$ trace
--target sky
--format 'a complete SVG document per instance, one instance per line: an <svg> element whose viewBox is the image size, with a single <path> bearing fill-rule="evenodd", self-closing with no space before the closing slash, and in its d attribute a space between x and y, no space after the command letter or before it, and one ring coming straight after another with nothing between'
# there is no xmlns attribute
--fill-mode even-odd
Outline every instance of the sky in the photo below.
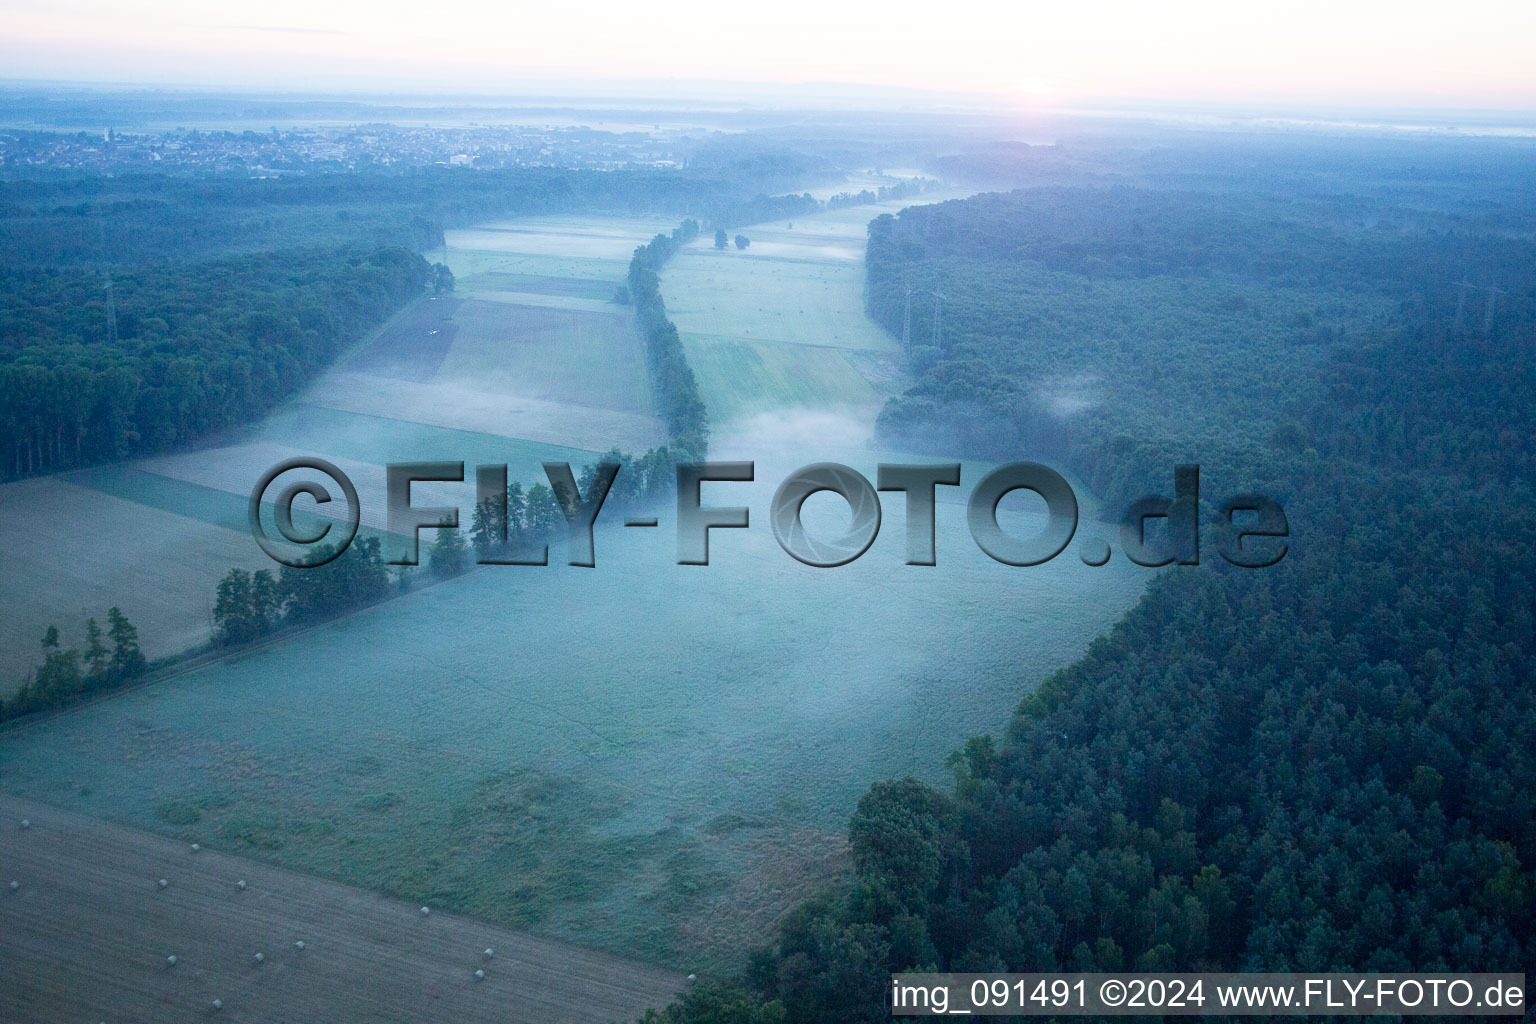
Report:
<svg viewBox="0 0 1536 1024"><path fill-rule="evenodd" d="M884 0L880 3L796 0L757 5L728 0L553 0L408 0L0 0L0 75L7 78L275 89L440 92L517 92L530 84L641 81L825 82L990 94L1031 105L1105 99L1347 107L1536 110L1536 0L1277 2L1273 0L1079 0L1060 3Z"/></svg>

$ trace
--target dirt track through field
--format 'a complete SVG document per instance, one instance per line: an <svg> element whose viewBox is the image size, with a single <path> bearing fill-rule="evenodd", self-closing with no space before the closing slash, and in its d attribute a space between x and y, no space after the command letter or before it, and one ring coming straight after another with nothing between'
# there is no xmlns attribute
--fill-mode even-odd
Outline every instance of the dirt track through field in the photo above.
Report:
<svg viewBox="0 0 1536 1024"><path fill-rule="evenodd" d="M637 1019L647 1007L665 1005L684 985L683 975L432 911L360 890L222 854L0 795L0 1020L10 1024L70 1021L153 1021L159 1024L212 1020L263 1022L406 1022L468 1024L479 1021L599 1024Z"/></svg>

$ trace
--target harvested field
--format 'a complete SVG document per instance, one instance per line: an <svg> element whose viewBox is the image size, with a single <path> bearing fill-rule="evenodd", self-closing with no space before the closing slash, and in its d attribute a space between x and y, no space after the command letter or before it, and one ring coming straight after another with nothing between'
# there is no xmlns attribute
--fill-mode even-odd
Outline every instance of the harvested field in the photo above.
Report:
<svg viewBox="0 0 1536 1024"><path fill-rule="evenodd" d="M633 1021L648 1008L663 1005L686 984L682 974L436 912L423 916L417 906L219 853L15 799L0 796L0 876L21 883L17 892L0 889L0 1019L9 1023L148 1019L160 1024L206 1020L218 999L228 1021L515 1022L543 1023Z"/></svg>
<svg viewBox="0 0 1536 1024"><path fill-rule="evenodd" d="M619 280L611 281L589 278L493 271L487 271L457 282L457 291L461 294L480 291L530 293L546 296L560 296L589 299L607 302L611 300L615 289L623 282Z"/></svg>
<svg viewBox="0 0 1536 1024"><path fill-rule="evenodd" d="M40 641L48 624L59 625L66 645L83 643L85 618L93 616L105 627L107 609L116 604L139 629L144 652L151 658L169 655L207 640L216 580L233 564L256 569L272 564L251 542L249 533L109 495L76 482L78 474L0 484L0 535L8 539L5 565L0 584L0 697L10 697L41 658Z"/></svg>
<svg viewBox="0 0 1536 1024"><path fill-rule="evenodd" d="M613 305L597 311L467 300L455 317L461 332L442 365L438 379L506 394L649 415L652 409L643 345L628 310Z"/></svg>
<svg viewBox="0 0 1536 1024"><path fill-rule="evenodd" d="M388 408L396 418L422 424L506 437L511 457L540 445L555 445L600 453L614 446L635 452L666 444L665 428L655 416L525 396L510 396L498 390L473 386L468 381L415 384L367 375L332 373L321 403L329 409L366 415ZM635 402L649 401L649 391L629 395Z"/></svg>
<svg viewBox="0 0 1536 1024"><path fill-rule="evenodd" d="M347 368L408 381L424 381L432 379L450 348L459 328L452 320L462 301L454 298L439 298L432 301L419 302L393 320L371 340L354 351L344 364Z"/></svg>

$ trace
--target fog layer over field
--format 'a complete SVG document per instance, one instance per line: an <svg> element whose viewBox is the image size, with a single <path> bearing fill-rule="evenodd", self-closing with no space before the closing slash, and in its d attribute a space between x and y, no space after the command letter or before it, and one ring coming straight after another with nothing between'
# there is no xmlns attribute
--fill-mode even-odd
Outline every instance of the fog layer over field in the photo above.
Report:
<svg viewBox="0 0 1536 1024"><path fill-rule="evenodd" d="M655 529L624 529L609 512L599 521L595 569L568 567L557 544L548 567L485 567L257 650L32 727L0 740L0 786L17 794L674 967L731 966L780 914L840 869L848 814L871 780L910 774L939 779L945 757L1053 670L1070 662L1135 600L1151 574L1120 559L1089 569L1072 547L1046 566L1015 569L988 559L969 536L963 501L987 467L966 463L960 488L939 488L936 567L905 566L905 501L887 493L880 537L859 561L831 570L799 564L776 544L766 515L775 487L807 462L844 461L874 481L878 462L912 461L867 448L895 343L862 317L857 290L862 271L855 228L880 210L863 208L745 231L779 236L773 256L691 247L662 276L716 424L714 457L756 460L754 483L705 483L703 504L750 507L750 529L712 531L709 566L679 566L672 510ZM558 249L559 224L461 233L447 255L464 285L455 299L422 303L399 328L342 365L238 448L155 461L154 474L236 499L277 447L319 452L354 474L366 507L381 510L382 463L413 458L513 462L512 477L533 484L540 457L579 463L611 444L643 446L646 389L615 313L488 299L496 291L578 300L605 260L617 267L649 225L586 220L573 227L574 254ZM848 517L842 503L823 494L806 502L807 527L831 536ZM419 490L416 501L472 504L472 481ZM1040 529L1027 502L1007 500L1004 525L1023 537ZM1085 510L1077 541L1114 534L1091 519L1092 497L1078 489ZM708 313L722 328L708 337L696 331ZM584 394L583 380L606 374L609 384ZM852 255L827 258L828 236Z"/></svg>

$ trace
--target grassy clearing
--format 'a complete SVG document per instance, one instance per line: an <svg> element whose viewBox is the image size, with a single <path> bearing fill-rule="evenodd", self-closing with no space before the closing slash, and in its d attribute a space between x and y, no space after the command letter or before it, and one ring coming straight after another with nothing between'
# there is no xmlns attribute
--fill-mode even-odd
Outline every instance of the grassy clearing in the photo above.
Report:
<svg viewBox="0 0 1536 1024"><path fill-rule="evenodd" d="M446 232L449 242L448 247L432 255L433 260L445 262L455 274L457 288L461 284L470 291L488 284L495 286L495 275L518 275L526 277L548 277L590 281L595 285L606 284L609 290L623 282L630 256L611 258L578 257L520 253L509 251L487 251L464 248L455 244L458 240L454 231Z"/></svg>
<svg viewBox="0 0 1536 1024"><path fill-rule="evenodd" d="M873 416L883 399L838 350L808 347L778 342L759 342L684 334L683 343L713 423L726 425L788 408L803 407L828 412Z"/></svg>
<svg viewBox="0 0 1536 1024"><path fill-rule="evenodd" d="M459 279L455 288L458 294L529 293L547 297L563 296L609 302L619 282L610 282L599 279L498 271L487 271L466 279Z"/></svg>
<svg viewBox="0 0 1536 1024"><path fill-rule="evenodd" d="M728 964L788 905L838 868L843 822L869 780L905 773L940 776L942 758L1054 667L1066 663L1135 597L1148 574L1122 562L1091 570L1070 556L1027 571L993 564L970 543L960 505L939 507L940 566L929 570L904 566L901 505L891 503L880 539L862 560L835 570L810 570L781 552L760 517L785 466L760 464L759 484L718 486L706 501L751 505L754 528L716 534L709 568L677 566L670 532L611 529L598 536L598 570L490 568L255 652L32 728L0 740L0 788L575 941L662 962Z"/></svg>
<svg viewBox="0 0 1536 1024"><path fill-rule="evenodd" d="M749 256L748 251L703 249L693 245L674 259L663 278L663 295L680 332L815 346L891 351L896 344L862 313L862 263L838 265Z"/></svg>
<svg viewBox="0 0 1536 1024"><path fill-rule="evenodd" d="M900 389L903 378L897 357L899 344L863 313L863 250L868 220L882 212L894 211L907 204L895 203L838 210L741 229L753 240L750 248L715 250L709 238L693 244L674 259L663 276L663 294L681 334L718 436L750 433L763 418L779 430L775 416L802 409L839 415L856 421L866 437L886 396Z"/></svg>

